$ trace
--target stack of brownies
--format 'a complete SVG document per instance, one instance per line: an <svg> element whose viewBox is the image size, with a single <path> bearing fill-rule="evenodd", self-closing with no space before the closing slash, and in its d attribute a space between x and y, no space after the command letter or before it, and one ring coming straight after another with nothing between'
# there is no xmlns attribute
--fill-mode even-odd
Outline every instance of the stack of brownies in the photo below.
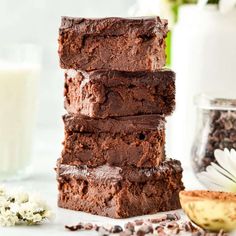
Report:
<svg viewBox="0 0 236 236"><path fill-rule="evenodd" d="M57 164L57 176L59 184L59 198L58 203L60 207L116 218L122 218L171 210L180 208L178 192L183 189L181 164L178 160L166 159L165 154L165 116L170 115L175 108L175 74L171 70L163 69L165 62L165 38L168 32L167 22L158 17L144 18L110 18L92 19L63 17L59 33L59 52L61 68L65 69L65 108L68 113L63 117L65 128L64 150Z"/></svg>

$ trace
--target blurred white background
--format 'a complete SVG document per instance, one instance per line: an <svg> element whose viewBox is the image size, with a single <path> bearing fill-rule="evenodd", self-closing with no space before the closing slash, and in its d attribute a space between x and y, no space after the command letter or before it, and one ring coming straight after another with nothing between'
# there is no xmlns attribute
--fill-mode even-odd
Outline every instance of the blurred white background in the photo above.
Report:
<svg viewBox="0 0 236 236"><path fill-rule="evenodd" d="M72 16L97 17L114 16L127 16L129 8L134 4L135 0L75 0L0 0L0 30L1 34L0 39L0 44L12 42L33 43L40 45L42 49L42 65L40 85L39 89L38 114L34 146L34 157L41 158L46 158L55 163L55 159L59 157L61 149L61 144L63 137L63 125L61 119L61 115L65 113L63 106L63 72L59 67L59 62L57 52L57 47L58 29L60 25L61 16L65 15Z"/></svg>

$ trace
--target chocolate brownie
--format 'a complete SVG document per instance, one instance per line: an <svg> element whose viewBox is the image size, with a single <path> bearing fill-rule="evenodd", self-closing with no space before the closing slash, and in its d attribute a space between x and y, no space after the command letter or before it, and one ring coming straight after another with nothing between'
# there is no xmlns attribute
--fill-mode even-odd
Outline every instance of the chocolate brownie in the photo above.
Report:
<svg viewBox="0 0 236 236"><path fill-rule="evenodd" d="M65 138L61 161L62 164L79 165L87 165L91 167L94 167L108 163L109 165L116 166L120 166L133 165L139 167L145 167L158 166L160 162L165 159L164 142L165 144L165 121L163 117L157 115L135 116L114 118L102 119L94 119L85 117L69 115L64 115L65 131Z"/></svg>
<svg viewBox="0 0 236 236"><path fill-rule="evenodd" d="M106 165L95 168L68 166L70 165L59 165L58 170L59 194L58 205L61 207L75 210L88 212L94 214L116 218L125 218L139 215L156 213L160 211L165 211L174 210L180 208L179 197L179 192L184 188L181 180L182 176L182 169L179 161L171 160L167 160L161 164L158 168L112 167Z"/></svg>
<svg viewBox="0 0 236 236"><path fill-rule="evenodd" d="M70 69L65 73L65 90L64 94L65 98L65 108L70 113L77 113L95 118L100 118L146 114L162 114L166 116L171 114L175 106L175 73L170 70L163 70L152 72L147 71L143 72L128 72L100 70L100 71L87 72L77 71Z"/></svg>
<svg viewBox="0 0 236 236"><path fill-rule="evenodd" d="M165 40L168 31L166 20L162 20L158 17L134 18L120 18L116 17L95 19L76 18L68 17L62 17L61 26L59 30L59 48L60 64L62 68L68 69L72 68L87 71L102 69L109 69L125 71L131 71L154 70L162 68L165 64L166 59L165 52Z"/></svg>

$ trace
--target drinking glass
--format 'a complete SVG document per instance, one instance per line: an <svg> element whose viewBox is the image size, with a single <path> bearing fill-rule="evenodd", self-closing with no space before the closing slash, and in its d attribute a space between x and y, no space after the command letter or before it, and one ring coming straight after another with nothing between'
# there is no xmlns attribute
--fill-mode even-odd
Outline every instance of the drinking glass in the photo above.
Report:
<svg viewBox="0 0 236 236"><path fill-rule="evenodd" d="M20 179L28 175L31 162L31 156L34 126L35 122L37 87L40 69L40 50L36 45L26 44L3 45L3 43L0 47L0 105L1 109L0 116L0 180Z"/></svg>

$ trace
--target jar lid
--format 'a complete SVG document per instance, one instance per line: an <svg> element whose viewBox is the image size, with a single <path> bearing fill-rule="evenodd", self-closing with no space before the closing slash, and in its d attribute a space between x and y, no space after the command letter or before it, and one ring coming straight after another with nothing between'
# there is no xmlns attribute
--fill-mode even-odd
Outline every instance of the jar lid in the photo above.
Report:
<svg viewBox="0 0 236 236"><path fill-rule="evenodd" d="M216 110L235 110L236 112L236 99L221 98L217 98L209 96L205 94L200 94L194 97L194 104L198 107L203 109Z"/></svg>

